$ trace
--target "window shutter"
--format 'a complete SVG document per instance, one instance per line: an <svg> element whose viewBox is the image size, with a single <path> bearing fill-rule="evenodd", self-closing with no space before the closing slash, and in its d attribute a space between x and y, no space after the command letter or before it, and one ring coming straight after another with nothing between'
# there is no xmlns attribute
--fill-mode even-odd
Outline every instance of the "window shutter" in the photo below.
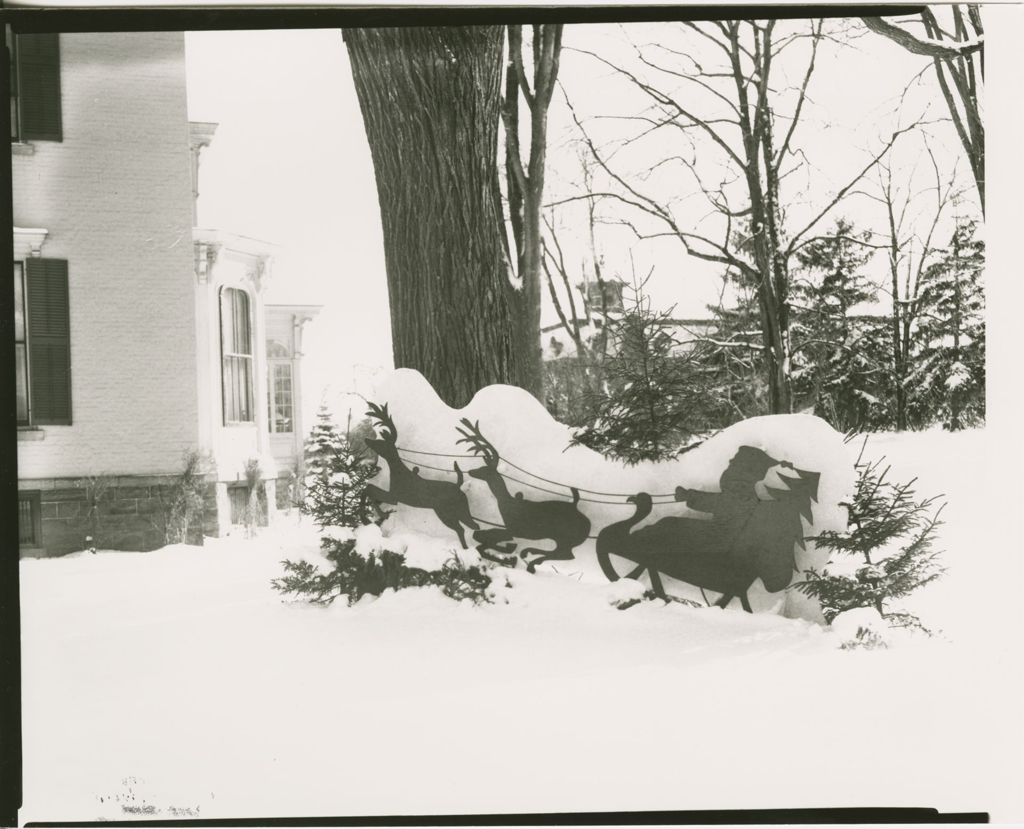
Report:
<svg viewBox="0 0 1024 829"><path fill-rule="evenodd" d="M31 258L26 261L26 294L28 329L31 421L35 424L71 425L71 386L70 339L67 262L63 260Z"/></svg>
<svg viewBox="0 0 1024 829"><path fill-rule="evenodd" d="M22 139L62 141L61 94L59 50L59 36L54 33L22 34L17 36L17 50L19 81L19 103Z"/></svg>

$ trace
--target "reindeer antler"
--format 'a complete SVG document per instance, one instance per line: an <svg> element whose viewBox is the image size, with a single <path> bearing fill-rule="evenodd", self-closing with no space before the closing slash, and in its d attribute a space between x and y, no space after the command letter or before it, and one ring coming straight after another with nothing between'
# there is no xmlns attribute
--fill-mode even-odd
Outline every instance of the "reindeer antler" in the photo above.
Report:
<svg viewBox="0 0 1024 829"><path fill-rule="evenodd" d="M388 406L386 403L382 406L369 401L368 406L367 416L377 421L381 428L381 438L389 443L396 443L398 432L394 422L388 411Z"/></svg>
<svg viewBox="0 0 1024 829"><path fill-rule="evenodd" d="M464 436L455 442L459 444L468 444L472 452L482 458L487 466L495 467L499 459L499 455L491 443L484 438L479 427L479 421L474 424L468 418L464 418L460 421L464 428L456 427L457 432Z"/></svg>

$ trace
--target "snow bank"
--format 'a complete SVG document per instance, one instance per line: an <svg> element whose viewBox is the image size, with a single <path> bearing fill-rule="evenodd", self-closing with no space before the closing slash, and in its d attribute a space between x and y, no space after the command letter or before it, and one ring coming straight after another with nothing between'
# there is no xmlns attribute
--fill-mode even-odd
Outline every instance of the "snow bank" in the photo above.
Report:
<svg viewBox="0 0 1024 829"><path fill-rule="evenodd" d="M637 526L646 526L666 516L695 516L685 504L672 501L677 486L709 493L720 492L719 478L741 446L751 446L799 469L820 473L812 523L804 523L805 535L846 528L846 513L839 503L849 498L854 483L853 458L842 437L822 420L806 414L752 418L720 432L676 460L627 466L581 446L570 447L571 430L553 419L535 398L516 387L497 385L482 389L464 409L455 410L442 403L428 382L416 370L400 369L383 377L375 392L375 403L386 403L398 429L397 444L407 467L418 467L421 478L456 481L455 463L466 473L482 464L459 440L457 429L462 418L479 423L481 431L504 459L500 468L512 495L531 500L572 501L571 487L579 488L582 498L577 508L591 521L590 538L575 548L575 559L541 565L590 580L607 581L595 557L594 538L602 528L630 517L636 507L625 498L640 491L661 496L650 517ZM397 505L385 525L385 534L412 533L458 543L453 532L439 521L432 510ZM758 580L748 593L753 609L820 620L816 603L795 591L772 594ZM463 486L471 513L484 529L503 522L487 483L465 474ZM797 569L821 568L827 557L808 542L806 550L796 550ZM699 589L667 578L664 586L674 595L704 602ZM777 468L769 471L756 490L765 499L765 487L781 486L778 475L788 470ZM374 482L387 490L389 475L386 465ZM550 548L551 540L540 539L537 548ZM632 566L622 560L618 571L625 573ZM712 602L720 595L705 591Z"/></svg>
<svg viewBox="0 0 1024 829"><path fill-rule="evenodd" d="M910 608L943 637L896 639L886 630L887 649L839 650L849 627L860 626L871 614L851 615L832 631L801 620L646 600L620 611L612 601L639 594L637 583L584 579L578 561L550 565L533 576L520 569L494 569L494 604L476 606L449 601L436 588L403 590L353 607L286 601L268 587L286 559L319 559L319 532L312 525L287 522L251 538L208 539L203 548L178 545L149 553L106 552L21 561L24 793L21 821L51 821L352 815L512 813L659 809L804 808L843 805L933 806L941 811L989 811L997 824L1024 818L1021 755L1020 555L1013 526L1015 488L992 485L1005 468L1006 444L979 432L872 436L866 454L889 457L895 481L918 477L921 494L948 494L939 543L948 573L914 597ZM409 550L415 539L393 535L384 543ZM450 543L427 544L440 558Z"/></svg>

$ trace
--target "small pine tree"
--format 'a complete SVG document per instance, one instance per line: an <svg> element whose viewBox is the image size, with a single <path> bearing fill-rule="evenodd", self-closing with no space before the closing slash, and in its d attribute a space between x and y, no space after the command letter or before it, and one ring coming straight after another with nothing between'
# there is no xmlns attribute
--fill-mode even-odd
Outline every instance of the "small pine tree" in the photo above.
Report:
<svg viewBox="0 0 1024 829"><path fill-rule="evenodd" d="M475 604L489 603L491 578L482 565L465 563L455 554L437 570L425 570L408 566L402 554L385 549L363 556L358 553L356 540L325 537L322 541L323 553L333 566L328 572L307 561L282 561L285 574L271 582L273 588L286 595L301 597L314 604L329 604L343 595L350 606L366 595L379 595L388 589L394 590L431 585L439 587L444 595L456 601L468 599Z"/></svg>
<svg viewBox="0 0 1024 829"><path fill-rule="evenodd" d="M573 441L630 464L646 460L662 460L676 456L687 440L710 427L704 377L700 372L696 353L692 350L684 351L675 333L670 311L654 312L640 285L634 289L633 302L620 319L609 322L609 334L614 345L604 363L603 389L591 395L589 400L590 422L577 431Z"/></svg>
<svg viewBox="0 0 1024 829"><path fill-rule="evenodd" d="M914 366L907 380L912 415L921 425L939 420L947 429L956 430L983 422L985 415L985 320L983 278L985 247L974 221L958 224L945 256L925 270L922 281L917 341L921 344L914 355Z"/></svg>
<svg viewBox="0 0 1024 829"><path fill-rule="evenodd" d="M806 245L797 252L798 269L793 274L793 311L791 334L794 343L792 376L795 396L834 426L843 430L886 427L891 421L891 390L886 368L891 350L888 339L891 335L884 321L854 316L852 312L856 306L875 301L879 291L863 272L874 251L866 246L871 234L857 231L849 221L839 218L830 233Z"/></svg>
<svg viewBox="0 0 1024 829"><path fill-rule="evenodd" d="M890 626L916 629L931 634L915 615L892 605L940 577L945 570L938 563L940 552L933 549L942 506L936 507L937 497L919 499L913 489L915 480L899 485L888 480L889 467L881 468L884 460L864 461L863 448L855 467L858 474L853 502L846 505L849 513L849 526L846 532L826 532L812 539L818 546L840 556L831 560L821 573L811 569L804 573L805 578L795 588L819 600L826 622L831 623L840 613L858 608L874 608Z"/></svg>
<svg viewBox="0 0 1024 829"><path fill-rule="evenodd" d="M370 523L379 523L382 517L379 510L368 498L365 492L367 482L378 473L379 468L357 434L351 431L342 434L334 423L326 406L322 406L305 448L306 466L302 511L312 517L320 527L333 526L357 527Z"/></svg>
<svg viewBox="0 0 1024 829"><path fill-rule="evenodd" d="M384 549L362 556L353 537L339 538L329 533L321 537L321 549L333 568L325 572L309 561L283 560L284 575L270 582L274 589L286 595L301 597L314 604L328 604L343 595L351 605L365 595L378 595L386 590L437 584L445 595L457 600L467 598L477 603L489 601L490 577L480 565L464 563L455 555L438 570L429 571L407 566L403 554ZM316 423L306 444L305 497L301 508L322 528L329 526L355 528L382 521L385 515L366 495L367 482L379 472L374 455L362 441L374 431L365 421L342 434L334 424L326 407L321 407Z"/></svg>

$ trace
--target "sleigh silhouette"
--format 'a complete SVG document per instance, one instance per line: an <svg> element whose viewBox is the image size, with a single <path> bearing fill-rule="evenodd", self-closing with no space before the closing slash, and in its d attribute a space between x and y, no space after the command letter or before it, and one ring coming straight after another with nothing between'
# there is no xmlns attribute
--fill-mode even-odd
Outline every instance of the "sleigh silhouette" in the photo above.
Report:
<svg viewBox="0 0 1024 829"><path fill-rule="evenodd" d="M741 447L722 476L720 493L676 488L676 500L705 513L706 517L669 516L649 525L634 529L652 510L652 497L644 491L626 499L637 506L632 517L605 527L597 536L596 553L603 572L610 581L649 575L653 592L667 599L661 576L666 576L722 595L715 605L725 608L737 596L744 610L752 612L746 592L759 577L769 593L786 589L796 569L795 548L804 549L803 519L813 522L812 503L817 500L820 473L800 470L754 447ZM793 473L777 475L784 488L765 486L766 498L759 495L755 485L776 465ZM618 573L611 556L632 561L636 566L624 574Z"/></svg>
<svg viewBox="0 0 1024 829"><path fill-rule="evenodd" d="M477 549L484 558L512 567L521 558L531 572L544 561L574 559L576 550L587 538L596 538L596 554L603 573L611 581L648 575L655 594L667 599L662 576L721 594L716 604L722 608L738 597L744 610L752 612L747 593L758 578L769 593L788 588L796 571L795 550L804 548L804 520L813 524L812 504L817 501L820 473L797 469L788 461L776 459L757 447L740 446L720 476L718 492L676 488L674 498L694 511L689 516L669 516L639 527L655 506L651 495L641 491L625 500L635 506L632 517L605 526L596 537L590 535L591 521L579 508L580 489L566 485L572 500L534 500L510 491L499 465L502 459L475 422L462 418L456 443L465 445L484 463L465 474L486 483L503 523L481 527L470 513L462 468L453 463L454 482L421 478L419 468L406 466L397 443L398 432L386 406L370 405L369 416L376 421L380 436L366 441L387 463L390 474L389 491L370 484L366 493L376 501L430 510L467 546L464 527L472 530ZM552 547L519 546L521 541L548 542ZM779 486L767 485L768 473L775 468ZM620 574L621 559L634 564Z"/></svg>

